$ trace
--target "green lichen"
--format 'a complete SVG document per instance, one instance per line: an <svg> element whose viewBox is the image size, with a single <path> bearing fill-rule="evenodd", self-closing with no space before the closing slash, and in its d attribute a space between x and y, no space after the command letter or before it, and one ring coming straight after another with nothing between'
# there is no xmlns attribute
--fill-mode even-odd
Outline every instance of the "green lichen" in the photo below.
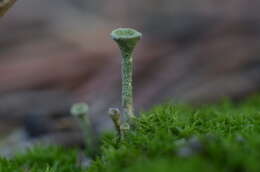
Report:
<svg viewBox="0 0 260 172"><path fill-rule="evenodd" d="M140 39L142 35L142 34L137 31L133 29L127 28L120 28L113 31L112 31L111 35L113 39L118 45L121 51L122 57L122 99L123 117L128 121L134 118L135 118L133 104L133 51L137 43Z"/></svg>
<svg viewBox="0 0 260 172"><path fill-rule="evenodd" d="M110 116L110 117L112 120L117 131L119 138L121 138L123 133L122 132L120 127L121 125L121 113L119 109L117 108L110 108L108 112L108 113Z"/></svg>
<svg viewBox="0 0 260 172"><path fill-rule="evenodd" d="M76 117L83 118L88 114L89 109L87 104L83 103L78 103L74 104L71 108L71 114Z"/></svg>
<svg viewBox="0 0 260 172"><path fill-rule="evenodd" d="M84 138L86 149L88 156L93 157L95 156L96 152L95 138L93 135L93 133L91 123L89 117L89 108L87 104L85 103L75 103L71 108L71 115L73 115L78 121L84 135Z"/></svg>
<svg viewBox="0 0 260 172"><path fill-rule="evenodd" d="M127 39L141 39L139 38L143 35L141 33L133 29L129 28L119 28L117 29L113 31L112 31L111 35L114 40Z"/></svg>

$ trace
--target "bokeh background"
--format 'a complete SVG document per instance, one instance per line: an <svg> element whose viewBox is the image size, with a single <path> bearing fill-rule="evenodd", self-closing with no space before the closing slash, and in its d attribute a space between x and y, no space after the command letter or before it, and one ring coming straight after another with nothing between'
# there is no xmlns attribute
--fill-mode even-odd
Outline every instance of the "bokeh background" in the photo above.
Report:
<svg viewBox="0 0 260 172"><path fill-rule="evenodd" d="M80 101L87 102L91 109L91 118L97 133L112 127L111 123L107 115L108 107L120 107L120 56L118 48L109 35L112 30L119 27L132 27L143 33L143 37L135 52L135 62L134 91L136 112L145 110L157 104L169 101L190 103L195 105L207 103L212 103L227 97L237 102L244 97L256 93L260 88L260 1L256 0L195 0L133 0L129 1L111 0L19 0L1 21L0 36L0 133L4 139L0 145L11 145L18 142L27 145L39 140L48 143L56 143L66 145L81 144L82 140L77 123L70 118L69 111L71 104ZM11 150L4 146L5 153Z"/></svg>

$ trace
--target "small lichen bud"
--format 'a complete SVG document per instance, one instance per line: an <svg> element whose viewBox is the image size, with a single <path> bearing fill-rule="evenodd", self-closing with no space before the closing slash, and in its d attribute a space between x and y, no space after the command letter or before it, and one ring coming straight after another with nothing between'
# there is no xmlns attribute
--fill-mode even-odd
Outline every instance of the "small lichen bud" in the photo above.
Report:
<svg viewBox="0 0 260 172"><path fill-rule="evenodd" d="M120 125L120 128L122 131L126 131L130 129L130 125L128 123L124 123Z"/></svg>
<svg viewBox="0 0 260 172"><path fill-rule="evenodd" d="M108 113L110 116L114 124L119 136L121 135L121 131L120 127L121 123L121 113L119 109L117 108L109 108Z"/></svg>
<svg viewBox="0 0 260 172"><path fill-rule="evenodd" d="M117 108L109 108L108 113L114 121L114 118L116 120L120 118L120 110Z"/></svg>

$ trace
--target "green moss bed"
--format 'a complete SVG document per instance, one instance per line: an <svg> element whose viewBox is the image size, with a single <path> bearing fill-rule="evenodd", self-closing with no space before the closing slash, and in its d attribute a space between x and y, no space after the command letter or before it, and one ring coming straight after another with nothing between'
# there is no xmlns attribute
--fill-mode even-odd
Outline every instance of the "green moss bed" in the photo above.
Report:
<svg viewBox="0 0 260 172"><path fill-rule="evenodd" d="M2 158L0 161L0 172L10 171L61 172L79 172L83 171L90 172L164 172L172 171L183 172L213 172L218 171L235 172L260 171L260 96L255 96L241 102L232 103L229 101L223 101L222 103L214 105L206 105L199 107L193 107L185 105L174 105L170 104L162 105L156 107L147 112L142 113L141 117L136 120L135 127L125 138L122 142L118 143L115 134L105 134L102 140L103 142L100 155L92 162L91 166L86 169L78 167L77 163L77 150L66 150L62 148L39 148L33 149L26 154L19 155L9 160Z"/></svg>

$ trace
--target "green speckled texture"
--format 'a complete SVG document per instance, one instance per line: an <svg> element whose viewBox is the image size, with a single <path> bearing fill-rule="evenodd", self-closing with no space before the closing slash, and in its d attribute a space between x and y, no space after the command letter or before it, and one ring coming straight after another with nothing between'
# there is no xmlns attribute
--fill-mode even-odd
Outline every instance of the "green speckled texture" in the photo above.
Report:
<svg viewBox="0 0 260 172"><path fill-rule="evenodd" d="M121 68L122 72L121 74L122 76L122 105L124 109L122 110L124 111L123 114L127 115L125 116L133 117L133 83L132 85L133 79L133 59L132 54L122 52L122 54L124 57L122 60L122 66L125 66Z"/></svg>
<svg viewBox="0 0 260 172"><path fill-rule="evenodd" d="M137 43L140 39L142 34L135 30L131 29L124 28L120 28L115 30L111 33L112 38L115 40L119 47L121 51L122 59L122 99L123 117L127 119L128 120L135 117L134 115L133 100L133 51Z"/></svg>

